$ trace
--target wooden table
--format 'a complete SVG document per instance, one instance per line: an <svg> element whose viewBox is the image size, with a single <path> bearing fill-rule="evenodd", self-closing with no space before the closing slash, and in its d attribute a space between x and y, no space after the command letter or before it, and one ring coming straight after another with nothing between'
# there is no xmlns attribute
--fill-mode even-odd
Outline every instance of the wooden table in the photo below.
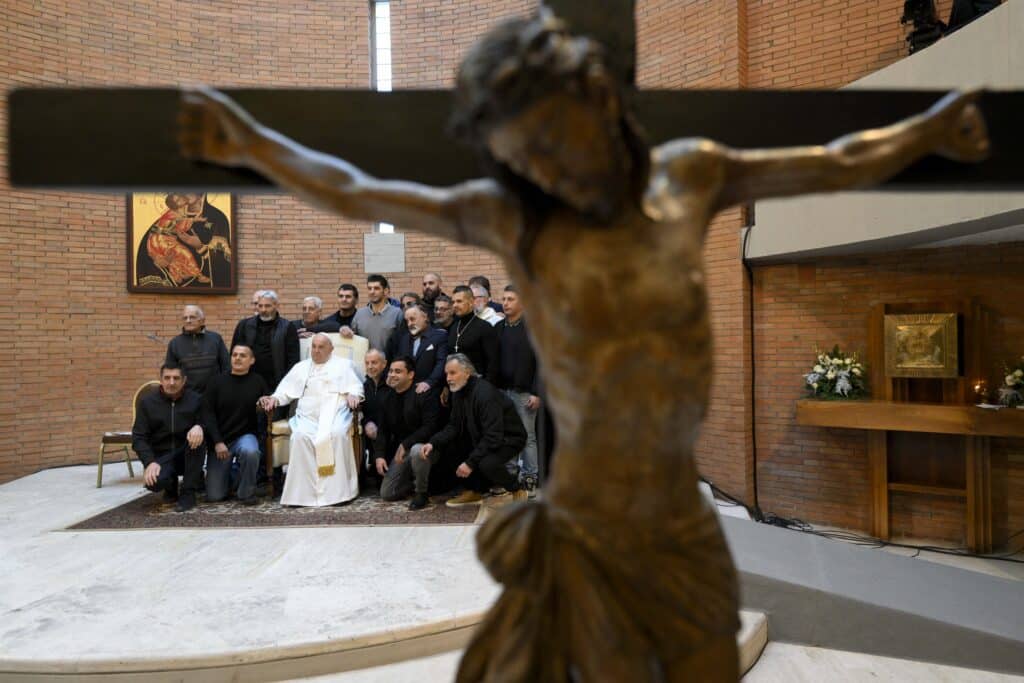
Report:
<svg viewBox="0 0 1024 683"><path fill-rule="evenodd" d="M868 431L868 450L872 495L872 533L880 538L889 539L889 492L919 493L966 499L967 547L974 552L991 552L993 544L992 529L990 437L1024 437L1024 410L1009 409L991 410L969 405L918 403L881 400L826 401L805 399L797 401L796 420L798 425L863 429ZM889 480L888 432L911 432L960 435L965 437L965 486L958 487Z"/></svg>

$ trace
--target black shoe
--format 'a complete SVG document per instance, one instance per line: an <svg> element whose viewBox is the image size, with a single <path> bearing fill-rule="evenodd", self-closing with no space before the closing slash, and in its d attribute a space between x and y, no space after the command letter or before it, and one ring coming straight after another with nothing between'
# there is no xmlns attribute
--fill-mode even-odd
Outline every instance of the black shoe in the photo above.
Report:
<svg viewBox="0 0 1024 683"><path fill-rule="evenodd" d="M163 497L163 502L168 504L177 502L179 498L179 488L177 478L174 478L174 480L168 484L164 490Z"/></svg>
<svg viewBox="0 0 1024 683"><path fill-rule="evenodd" d="M261 503L260 497L254 495L247 498L241 498L237 501L242 505L247 506L253 506L257 505Z"/></svg>
<svg viewBox="0 0 1024 683"><path fill-rule="evenodd" d="M407 509L412 510L421 510L428 506L429 502L429 497L424 493L415 493Z"/></svg>
<svg viewBox="0 0 1024 683"><path fill-rule="evenodd" d="M180 513L186 512L196 506L196 500L194 494L184 494L179 497L178 502L175 510Z"/></svg>

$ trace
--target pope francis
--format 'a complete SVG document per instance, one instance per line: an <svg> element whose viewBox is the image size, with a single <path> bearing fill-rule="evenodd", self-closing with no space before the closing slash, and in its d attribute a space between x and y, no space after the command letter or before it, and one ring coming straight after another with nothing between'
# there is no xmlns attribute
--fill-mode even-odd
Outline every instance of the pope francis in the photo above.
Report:
<svg viewBox="0 0 1024 683"><path fill-rule="evenodd" d="M363 386L351 361L332 355L333 345L329 337L321 332L312 338L309 358L294 365L271 395L260 398L260 407L268 411L297 400L296 413L290 420L289 464L281 499L281 505L321 507L348 501L358 496L358 475L348 431L352 423L353 411L358 407L363 395Z"/></svg>

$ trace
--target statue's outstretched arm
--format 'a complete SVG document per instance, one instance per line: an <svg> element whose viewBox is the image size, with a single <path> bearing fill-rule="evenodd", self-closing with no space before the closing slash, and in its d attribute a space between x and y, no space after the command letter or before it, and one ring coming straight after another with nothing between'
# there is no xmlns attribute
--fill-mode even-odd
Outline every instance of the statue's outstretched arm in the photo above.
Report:
<svg viewBox="0 0 1024 683"><path fill-rule="evenodd" d="M447 188L431 187L411 182L376 179L346 161L305 147L281 134L263 126L231 99L216 90L198 88L185 91L179 121L179 144L185 156L223 165L250 168L315 205L356 220L382 221L463 243L499 250L507 243L503 234L514 210L494 182L484 179L466 182Z"/></svg>
<svg viewBox="0 0 1024 683"><path fill-rule="evenodd" d="M960 161L980 161L987 156L989 144L983 118L974 103L980 92L950 93L925 112L886 127L857 132L839 138L825 145L776 149L738 150L704 139L677 140L663 145L652 153L655 167L664 169L666 180L679 190L694 189L708 193L708 199L715 210L759 199L856 188L881 182L927 154L934 153Z"/></svg>

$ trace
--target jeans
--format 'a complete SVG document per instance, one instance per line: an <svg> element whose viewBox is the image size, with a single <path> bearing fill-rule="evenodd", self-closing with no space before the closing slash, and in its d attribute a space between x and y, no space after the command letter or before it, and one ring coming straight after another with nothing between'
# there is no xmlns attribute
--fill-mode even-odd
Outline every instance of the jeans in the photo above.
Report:
<svg viewBox="0 0 1024 683"><path fill-rule="evenodd" d="M426 459L421 457L422 444L413 444L400 465L393 460L385 474L380 493L382 499L386 501L400 500L412 492L427 494L431 468L440 458L440 449L434 448Z"/></svg>
<svg viewBox="0 0 1024 683"><path fill-rule="evenodd" d="M536 477L538 473L538 449L536 433L536 426L538 411L527 408L527 403L531 395L527 392L517 392L513 390L505 390L506 395L511 399L527 433L527 439L525 447L519 456L520 470L520 476L525 477L529 476Z"/></svg>
<svg viewBox="0 0 1024 683"><path fill-rule="evenodd" d="M237 497L241 500L251 498L255 492L261 455L258 440L254 434L244 434L228 445L229 457L223 460L219 459L214 450L210 449L207 461L206 493L208 502L216 502L226 498L230 490L232 482L232 462L238 460Z"/></svg>

